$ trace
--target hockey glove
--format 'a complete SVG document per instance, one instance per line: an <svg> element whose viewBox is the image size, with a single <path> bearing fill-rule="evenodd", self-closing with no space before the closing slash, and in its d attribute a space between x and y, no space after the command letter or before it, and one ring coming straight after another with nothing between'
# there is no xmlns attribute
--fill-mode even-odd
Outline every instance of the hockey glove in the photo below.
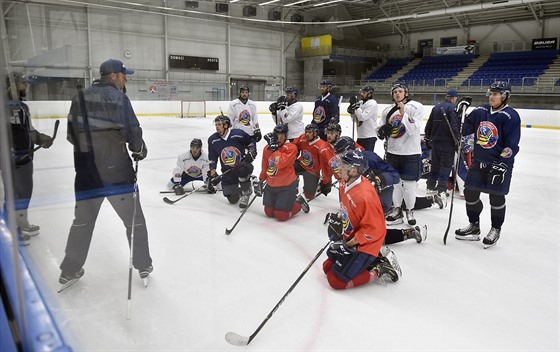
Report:
<svg viewBox="0 0 560 352"><path fill-rule="evenodd" d="M330 180L329 182L325 184L326 183L320 183L319 188L320 193L326 196L331 192L332 188L332 183Z"/></svg>
<svg viewBox="0 0 560 352"><path fill-rule="evenodd" d="M250 163L251 163L255 160L256 160L257 153L256 149L249 149L246 155L244 156L243 161Z"/></svg>
<svg viewBox="0 0 560 352"><path fill-rule="evenodd" d="M136 161L143 160L147 155L147 149L145 143L142 143L141 149L138 151L132 152L132 158Z"/></svg>
<svg viewBox="0 0 560 352"><path fill-rule="evenodd" d="M386 138L389 138L392 132L392 125L387 123L379 128L378 133L378 138L382 140Z"/></svg>
<svg viewBox="0 0 560 352"><path fill-rule="evenodd" d="M276 134L272 133L270 133L265 136L265 141L266 140L268 144L268 150L275 151L279 148L278 141ZM269 136L268 140L266 137Z"/></svg>
<svg viewBox="0 0 560 352"><path fill-rule="evenodd" d="M41 133L39 133L38 136L38 143L41 147L46 149L53 145L53 138L45 134Z"/></svg>
<svg viewBox="0 0 560 352"><path fill-rule="evenodd" d="M254 128L253 136L255 140L255 142L259 142L262 138L262 134L261 133L260 128L256 128L255 130Z"/></svg>
<svg viewBox="0 0 560 352"><path fill-rule="evenodd" d="M506 174L508 170L508 165L503 162L493 162L493 163L488 174L488 182L491 184L499 184L503 183Z"/></svg>
<svg viewBox="0 0 560 352"><path fill-rule="evenodd" d="M344 256L351 255L356 252L356 250L352 248L348 247L348 246L345 240L341 240L339 241L333 242L329 247L329 252L337 256Z"/></svg>
<svg viewBox="0 0 560 352"><path fill-rule="evenodd" d="M342 220L337 213L329 213L328 215L327 213L328 229L328 234L329 240L334 241L338 241L342 240L343 227Z"/></svg>
<svg viewBox="0 0 560 352"><path fill-rule="evenodd" d="M274 102L269 105L269 111L273 114L275 115L277 110L278 110L277 105L277 104L278 103Z"/></svg>
<svg viewBox="0 0 560 352"><path fill-rule="evenodd" d="M263 194L264 186L263 181L261 181L255 178L252 182L254 194L259 197L261 197Z"/></svg>
<svg viewBox="0 0 560 352"><path fill-rule="evenodd" d="M185 192L184 188L179 184L177 184L172 187L174 188L172 188L176 195L183 195Z"/></svg>
<svg viewBox="0 0 560 352"><path fill-rule="evenodd" d="M216 190L214 186L213 181L219 178L220 178L217 174L212 177L210 173L208 171L206 183L208 193L212 194L216 193ZM219 182L219 181L215 184L217 185Z"/></svg>
<svg viewBox="0 0 560 352"><path fill-rule="evenodd" d="M471 104L472 100L472 98L470 97L465 97L461 99L456 108L456 112L460 114L461 114L463 109L466 111Z"/></svg>
<svg viewBox="0 0 560 352"><path fill-rule="evenodd" d="M474 133L469 135L463 136L461 138L461 152L465 154L470 152L474 150Z"/></svg>

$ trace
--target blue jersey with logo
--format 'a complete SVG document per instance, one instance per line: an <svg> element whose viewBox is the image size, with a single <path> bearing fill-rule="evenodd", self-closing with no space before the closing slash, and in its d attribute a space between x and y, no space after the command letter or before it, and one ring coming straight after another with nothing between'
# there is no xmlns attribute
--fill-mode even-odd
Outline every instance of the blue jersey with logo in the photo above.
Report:
<svg viewBox="0 0 560 352"><path fill-rule="evenodd" d="M474 148L473 159L478 162L489 164L496 162L504 162L511 169L514 163L514 157L518 152L521 132L520 131L521 122L518 114L515 110L508 106L498 111L492 111L490 105L486 104L476 108L466 117L462 133L464 136L474 134Z"/></svg>
<svg viewBox="0 0 560 352"><path fill-rule="evenodd" d="M246 153L246 150L255 150L256 146L252 137L242 130L233 128L229 130L227 135L223 139L217 132L211 135L208 140L208 157L210 165L210 169L216 169L218 160L220 161L221 166L221 171L224 172L231 168L235 167L244 157Z"/></svg>
<svg viewBox="0 0 560 352"><path fill-rule="evenodd" d="M315 101L315 105L313 113L313 119L312 123L317 125L319 130L322 132L329 123L339 123L339 100L337 96L330 94L325 97L319 96Z"/></svg>

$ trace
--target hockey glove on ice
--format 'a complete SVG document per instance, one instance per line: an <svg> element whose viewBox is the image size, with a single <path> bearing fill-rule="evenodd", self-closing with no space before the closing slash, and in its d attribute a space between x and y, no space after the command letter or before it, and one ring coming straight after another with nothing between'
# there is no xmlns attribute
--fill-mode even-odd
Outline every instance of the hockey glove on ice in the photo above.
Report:
<svg viewBox="0 0 560 352"><path fill-rule="evenodd" d="M183 195L185 192L184 188L179 184L177 184L172 187L174 188L172 188L176 195Z"/></svg>
<svg viewBox="0 0 560 352"><path fill-rule="evenodd" d="M508 165L503 162L493 162L490 169L488 176L488 182L491 184L499 184L503 183L506 174L508 170Z"/></svg>
<svg viewBox="0 0 560 352"><path fill-rule="evenodd" d="M342 240L343 227L342 220L337 213L329 213L328 215L327 213L328 229L328 234L329 240L334 241L338 241Z"/></svg>
<svg viewBox="0 0 560 352"><path fill-rule="evenodd" d="M341 240L339 241L333 242L329 247L329 252L330 252L335 255L342 256L350 255L356 252L356 250L347 246L347 244L345 240Z"/></svg>

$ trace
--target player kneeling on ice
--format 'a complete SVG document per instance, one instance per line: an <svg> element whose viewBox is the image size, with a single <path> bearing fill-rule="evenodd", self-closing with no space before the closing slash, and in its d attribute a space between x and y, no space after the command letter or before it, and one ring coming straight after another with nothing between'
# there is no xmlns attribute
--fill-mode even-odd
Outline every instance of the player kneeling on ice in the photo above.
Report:
<svg viewBox="0 0 560 352"><path fill-rule="evenodd" d="M258 180L254 179L254 190L256 195L262 195L265 214L269 217L274 217L281 221L287 220L302 210L306 213L309 212L309 206L304 197L297 194L298 190L298 182L294 165L298 152L298 148L287 140L288 129L287 125L278 124L274 129L274 133L270 133L265 136L268 145L264 147L263 151L261 172ZM266 181L266 187L262 186Z"/></svg>
<svg viewBox="0 0 560 352"><path fill-rule="evenodd" d="M323 263L323 268L330 286L336 289L344 289L359 286L387 276L394 282L398 281L402 273L395 255L387 246L382 247L386 234L386 228L383 209L375 188L366 178L360 175L368 168L367 161L360 150L348 150L342 154L340 162L340 184L339 193L341 209L338 213L331 213L327 215L328 225L328 236L332 242L327 252L328 259Z"/></svg>
<svg viewBox="0 0 560 352"><path fill-rule="evenodd" d="M221 182L222 184L222 192L231 204L239 203L239 208L246 208L249 202L249 198L252 193L250 177L253 171L252 161L255 160L257 154L255 140L241 129L231 128L231 121L227 116L219 115L214 121L216 132L209 137L208 142L209 166L210 170L207 185L209 192L215 192L214 186ZM218 175L216 170L218 160L220 160L222 174Z"/></svg>
<svg viewBox="0 0 560 352"><path fill-rule="evenodd" d="M173 171L173 176L168 184L168 188L173 190L176 195L182 195L186 192L190 192L196 190L212 193L216 192L209 191L205 185L209 168L208 154L202 150L202 139L194 138L190 144L190 151L180 154L177 159L177 164Z"/></svg>

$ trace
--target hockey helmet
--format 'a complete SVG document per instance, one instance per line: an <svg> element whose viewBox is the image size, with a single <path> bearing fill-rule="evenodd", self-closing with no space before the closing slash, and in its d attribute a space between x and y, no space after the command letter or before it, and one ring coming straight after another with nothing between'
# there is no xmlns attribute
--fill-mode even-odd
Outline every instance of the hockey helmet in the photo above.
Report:
<svg viewBox="0 0 560 352"><path fill-rule="evenodd" d="M245 91L250 92L250 90L248 86L244 84L239 86L239 91L242 92L240 91Z"/></svg>
<svg viewBox="0 0 560 352"><path fill-rule="evenodd" d="M374 88L372 86L368 85L364 85L360 90L360 92L365 92L372 93L374 92Z"/></svg>
<svg viewBox="0 0 560 352"><path fill-rule="evenodd" d="M351 137L347 136L341 136L335 143L333 147L336 154L340 154L348 150L352 150L356 149L355 146L355 142Z"/></svg>
<svg viewBox="0 0 560 352"><path fill-rule="evenodd" d="M286 88L285 92L288 94L288 93L292 93L296 95L298 95L299 92L297 88L293 86L290 86Z"/></svg>
<svg viewBox="0 0 560 352"><path fill-rule="evenodd" d="M504 81L497 81L493 83L492 83L489 88L487 92L487 96L491 92L499 92L503 95L501 96L507 98L511 95L511 85L508 83Z"/></svg>
<svg viewBox="0 0 560 352"><path fill-rule="evenodd" d="M327 79L322 79L324 80L321 80L319 85L322 86L326 86L330 88L333 85L331 81Z"/></svg>
<svg viewBox="0 0 560 352"><path fill-rule="evenodd" d="M311 131L315 133L318 133L318 128L316 124L309 124L305 126L305 132Z"/></svg>
<svg viewBox="0 0 560 352"><path fill-rule="evenodd" d="M404 90L406 95L407 94L409 93L409 89L407 84L405 82L401 81L397 81L392 85L391 90L391 95L393 95L394 90L399 89L399 88Z"/></svg>
<svg viewBox="0 0 560 352"><path fill-rule="evenodd" d="M277 134L283 134L287 135L288 131L288 126L284 124L277 124L274 128L274 133Z"/></svg>
<svg viewBox="0 0 560 352"><path fill-rule="evenodd" d="M368 163L362 152L359 150L346 150L342 155L341 160L342 164L350 165L350 166L358 168L360 174L364 172L368 167Z"/></svg>
<svg viewBox="0 0 560 352"><path fill-rule="evenodd" d="M193 147L198 147L202 148L202 140L197 138L195 138L191 141L190 145L191 149Z"/></svg>
<svg viewBox="0 0 560 352"><path fill-rule="evenodd" d="M335 123L329 123L325 129L326 132L333 132L339 134L341 133L341 127L339 124Z"/></svg>
<svg viewBox="0 0 560 352"><path fill-rule="evenodd" d="M224 128L229 128L231 125L231 121L229 117L224 115L219 115L214 119L214 123L222 122L221 123L225 126L227 123L227 127Z"/></svg>

